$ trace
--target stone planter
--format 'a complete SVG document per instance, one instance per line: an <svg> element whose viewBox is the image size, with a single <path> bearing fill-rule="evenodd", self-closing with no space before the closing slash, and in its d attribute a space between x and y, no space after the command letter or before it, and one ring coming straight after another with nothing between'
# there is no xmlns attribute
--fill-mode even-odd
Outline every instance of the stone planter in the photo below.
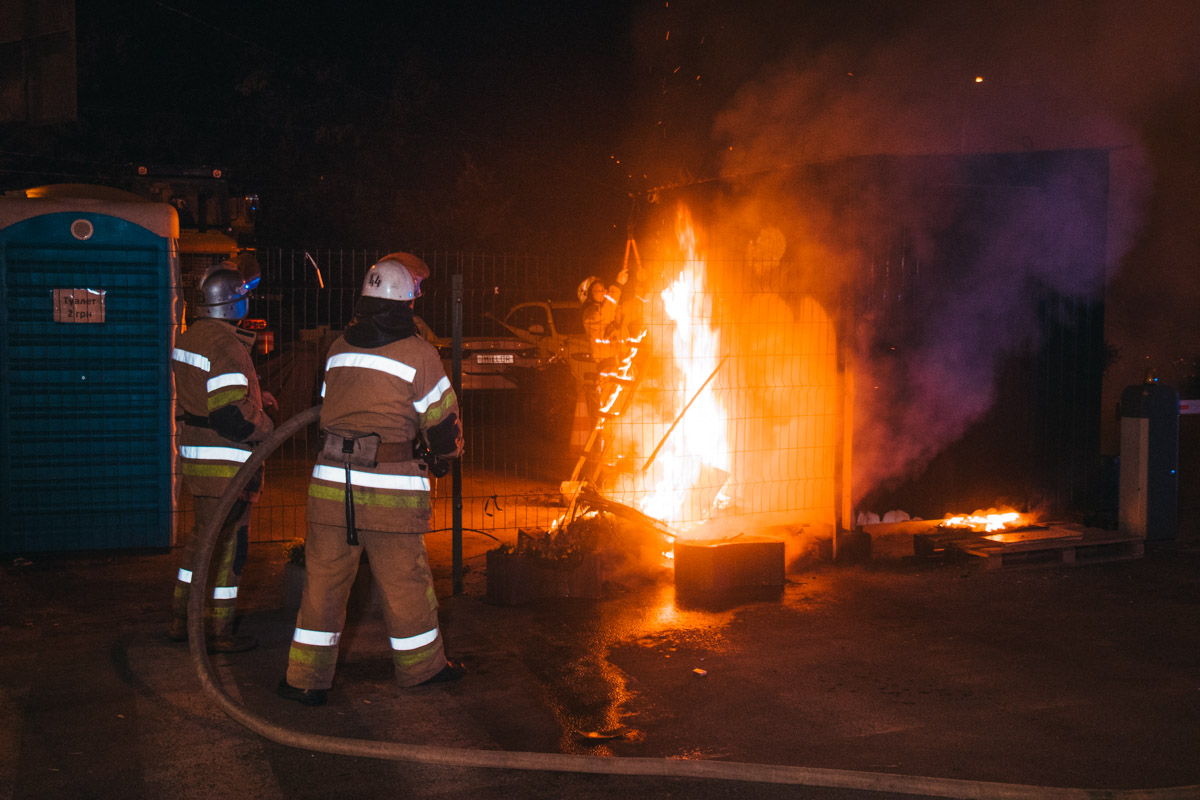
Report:
<svg viewBox="0 0 1200 800"><path fill-rule="evenodd" d="M568 567L560 563L547 561L525 554L492 550L486 556L487 591L485 600L491 604L513 606L547 598L578 598L597 599L602 596L602 578L598 557L594 554L585 555L580 563Z"/></svg>

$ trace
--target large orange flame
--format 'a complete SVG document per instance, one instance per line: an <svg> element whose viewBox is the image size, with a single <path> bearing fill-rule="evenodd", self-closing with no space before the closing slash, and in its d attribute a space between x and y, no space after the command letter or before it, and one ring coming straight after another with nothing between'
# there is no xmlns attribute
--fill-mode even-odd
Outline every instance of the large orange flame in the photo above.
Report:
<svg viewBox="0 0 1200 800"><path fill-rule="evenodd" d="M650 516L681 526L697 519L687 512L706 467L728 476L729 450L727 435L727 417L710 379L720 361L721 339L714 322L712 289L707 284L706 259L698 250L690 213L681 208L677 220L677 236L682 256L682 266L676 279L661 295L665 314L674 323L673 365L678 371L678 425L665 440L657 459L660 468L649 491L638 502L639 508Z"/></svg>
<svg viewBox="0 0 1200 800"><path fill-rule="evenodd" d="M837 402L836 341L831 320L815 300L796 291L780 260L783 252L782 233L774 260L756 257L722 263L721 273L713 269L700 232L687 209L680 207L675 220L674 252L663 254L664 273L650 298L654 310L642 346L654 365L633 394L627 409L609 423L614 459L626 467L605 490L613 498L667 523L681 538L726 536L774 525L832 525Z"/></svg>

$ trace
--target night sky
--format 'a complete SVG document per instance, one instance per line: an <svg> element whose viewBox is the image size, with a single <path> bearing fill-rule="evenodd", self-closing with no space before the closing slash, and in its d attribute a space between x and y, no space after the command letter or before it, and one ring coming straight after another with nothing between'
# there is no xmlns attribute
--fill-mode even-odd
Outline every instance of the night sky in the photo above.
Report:
<svg viewBox="0 0 1200 800"><path fill-rule="evenodd" d="M53 179L87 181L140 162L223 166L231 177L262 196L267 235L313 237L326 246L385 246L399 237L411 247L488 248L541 247L582 222L587 236L618 223L623 238L630 186L612 156L621 139L634 82L628 4L602 3L502 8L500 4L312 4L298 13L296 3L173 2L80 0L77 7L80 123L6 136L7 152L27 156L20 166ZM13 170L5 174L7 186L28 185L28 177Z"/></svg>
<svg viewBox="0 0 1200 800"><path fill-rule="evenodd" d="M620 250L635 197L650 189L717 177L726 151L713 137L714 120L763 69L847 43L861 51L913 25L915 4L879 1L750 3L601 1L501 4L480 2L311 4L177 0L78 0L79 123L6 134L3 143L6 188L56 180L101 181L138 163L221 166L240 184L263 197L263 233L271 240L331 246L391 246L398 237L412 247L569 252L580 248Z"/></svg>

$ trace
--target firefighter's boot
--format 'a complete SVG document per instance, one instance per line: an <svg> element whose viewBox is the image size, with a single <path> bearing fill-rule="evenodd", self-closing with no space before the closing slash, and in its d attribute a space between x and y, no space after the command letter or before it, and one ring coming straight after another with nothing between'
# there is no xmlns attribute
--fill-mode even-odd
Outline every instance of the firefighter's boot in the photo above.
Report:
<svg viewBox="0 0 1200 800"><path fill-rule="evenodd" d="M447 661L443 669L431 677L420 683L419 686L456 681L462 678L466 673L466 668L462 665Z"/></svg>
<svg viewBox="0 0 1200 800"><path fill-rule="evenodd" d="M277 693L281 698L292 700L306 706L314 707L325 704L327 697L327 690L319 689L302 689L290 685L285 677L279 683L277 687Z"/></svg>

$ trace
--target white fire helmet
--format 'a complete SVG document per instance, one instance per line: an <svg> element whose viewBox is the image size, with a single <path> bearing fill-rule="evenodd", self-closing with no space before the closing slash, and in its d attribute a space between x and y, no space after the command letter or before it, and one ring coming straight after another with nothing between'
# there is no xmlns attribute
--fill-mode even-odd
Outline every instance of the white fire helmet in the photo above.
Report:
<svg viewBox="0 0 1200 800"><path fill-rule="evenodd" d="M399 301L410 301L421 296L420 282L430 275L430 270L423 260L416 256L408 253L392 253L380 260L367 271L361 292L364 297L374 297Z"/></svg>
<svg viewBox="0 0 1200 800"><path fill-rule="evenodd" d="M592 285L600 279L596 275L590 275L579 284L577 288L577 295L581 303L587 302L590 298L590 290Z"/></svg>
<svg viewBox="0 0 1200 800"><path fill-rule="evenodd" d="M246 281L236 263L232 261L225 261L209 269L202 279L195 305L195 317L200 318L210 318L234 321L243 319L248 314L248 299L250 292L254 287Z"/></svg>

